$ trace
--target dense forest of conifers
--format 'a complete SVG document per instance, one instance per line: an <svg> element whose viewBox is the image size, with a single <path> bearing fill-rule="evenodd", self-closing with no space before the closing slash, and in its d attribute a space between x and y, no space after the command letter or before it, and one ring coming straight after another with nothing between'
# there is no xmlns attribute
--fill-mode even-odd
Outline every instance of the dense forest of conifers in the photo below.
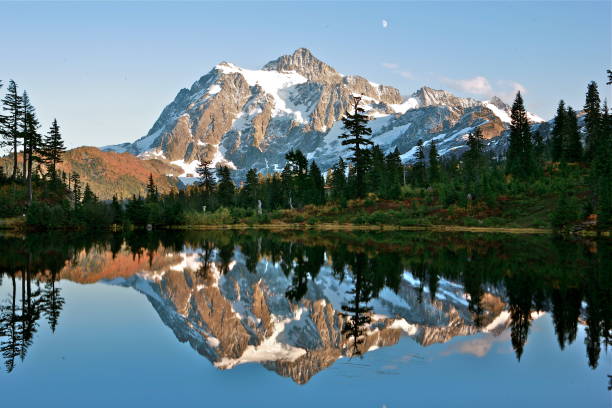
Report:
<svg viewBox="0 0 612 408"><path fill-rule="evenodd" d="M56 166L62 159L64 148L58 124L54 121L45 137L40 134L35 112L25 92L20 95L14 82L10 80L4 100L1 131L3 143L12 150L13 166L9 169L0 169L0 217L12 217L27 214L27 224L33 228L107 228L111 226L177 226L182 225L248 223L261 224L276 220L295 223L339 222L343 223L413 225L430 223L498 226L495 224L543 227L553 226L557 230L565 230L588 218L600 231L609 231L612 224L612 120L606 102L602 103L596 82L588 83L585 103L581 115L560 101L549 137L529 122L521 93L517 93L512 109L507 152L499 156L489 151L479 129L474 129L468 135L465 152L460 156L439 156L433 139L427 146L419 139L414 159L403 164L398 150L386 153L369 138L368 117L360 106L360 98L354 98L353 108L342 119L345 131L339 138L351 153L347 160L341 159L324 175L314 159L310 163L300 150L292 150L286 154L286 164L282 172L265 176L254 169L247 170L245 179L237 185L229 167L212 168L210 162L200 161L198 182L183 190L160 195L151 175L145 194L121 201L117 196L110 202L101 202L88 185L83 186L78 173L67 174L56 171Z"/></svg>

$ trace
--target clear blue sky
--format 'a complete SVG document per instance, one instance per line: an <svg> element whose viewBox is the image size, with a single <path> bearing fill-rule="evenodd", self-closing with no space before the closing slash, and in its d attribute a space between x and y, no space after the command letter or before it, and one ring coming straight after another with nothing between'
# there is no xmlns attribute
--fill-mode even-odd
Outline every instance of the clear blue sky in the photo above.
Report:
<svg viewBox="0 0 612 408"><path fill-rule="evenodd" d="M5 84L11 78L28 91L46 130L53 117L57 117L69 146L110 144L134 140L147 132L165 105L172 100L180 88L187 87L221 61L226 60L247 68L258 68L266 62L300 47L307 47L318 57L345 74L359 74L375 82L396 86L404 94L408 95L423 85L450 90L459 95L486 99L493 93L509 99L516 89L524 89L527 108L545 118L551 117L560 97L576 108L582 107L587 81L596 80L603 96L610 96L610 87L605 85L605 70L611 67L611 2L526 1L430 2L224 2L87 2L76 3L12 3L0 2L0 78Z"/></svg>

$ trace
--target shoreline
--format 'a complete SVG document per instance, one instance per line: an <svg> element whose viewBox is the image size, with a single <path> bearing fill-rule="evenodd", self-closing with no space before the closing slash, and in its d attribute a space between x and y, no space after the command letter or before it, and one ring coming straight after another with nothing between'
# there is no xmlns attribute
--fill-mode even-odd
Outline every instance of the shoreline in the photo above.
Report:
<svg viewBox="0 0 612 408"><path fill-rule="evenodd" d="M445 232L463 232L486 233L529 234L552 234L554 230L545 228L498 227L480 227L453 225L433 225L411 226L377 225L343 224L324 223L318 224L286 223L256 224L237 223L237 224L199 225L171 226L165 228L169 229L192 230L238 230L255 229L278 230L310 230L333 231L418 231Z"/></svg>

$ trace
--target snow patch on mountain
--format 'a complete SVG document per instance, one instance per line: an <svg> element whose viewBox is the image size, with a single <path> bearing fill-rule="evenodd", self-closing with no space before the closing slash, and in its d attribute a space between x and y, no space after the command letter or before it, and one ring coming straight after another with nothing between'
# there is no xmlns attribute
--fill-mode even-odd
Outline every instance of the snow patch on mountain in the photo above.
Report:
<svg viewBox="0 0 612 408"><path fill-rule="evenodd" d="M273 116L277 116L284 115L293 116L295 120L301 123L305 123L307 119L308 113L303 106L297 106L291 103L290 99L292 87L307 82L306 78L295 72L283 72L263 70L250 70L238 67L230 63L223 63L216 66L217 69L226 74L231 73L238 73L242 75L250 86L258 86L262 88L265 93L272 96L274 100Z"/></svg>

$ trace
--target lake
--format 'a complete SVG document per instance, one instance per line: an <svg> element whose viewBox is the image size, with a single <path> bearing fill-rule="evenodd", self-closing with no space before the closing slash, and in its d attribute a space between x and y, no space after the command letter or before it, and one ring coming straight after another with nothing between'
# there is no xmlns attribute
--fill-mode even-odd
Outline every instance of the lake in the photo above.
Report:
<svg viewBox="0 0 612 408"><path fill-rule="evenodd" d="M608 350L612 317L612 244L608 241L573 242L545 236L395 232L227 231L143 232L89 235L66 233L0 236L0 390L3 406L101 407L114 406L318 407L496 406L609 407L612 360Z"/></svg>

